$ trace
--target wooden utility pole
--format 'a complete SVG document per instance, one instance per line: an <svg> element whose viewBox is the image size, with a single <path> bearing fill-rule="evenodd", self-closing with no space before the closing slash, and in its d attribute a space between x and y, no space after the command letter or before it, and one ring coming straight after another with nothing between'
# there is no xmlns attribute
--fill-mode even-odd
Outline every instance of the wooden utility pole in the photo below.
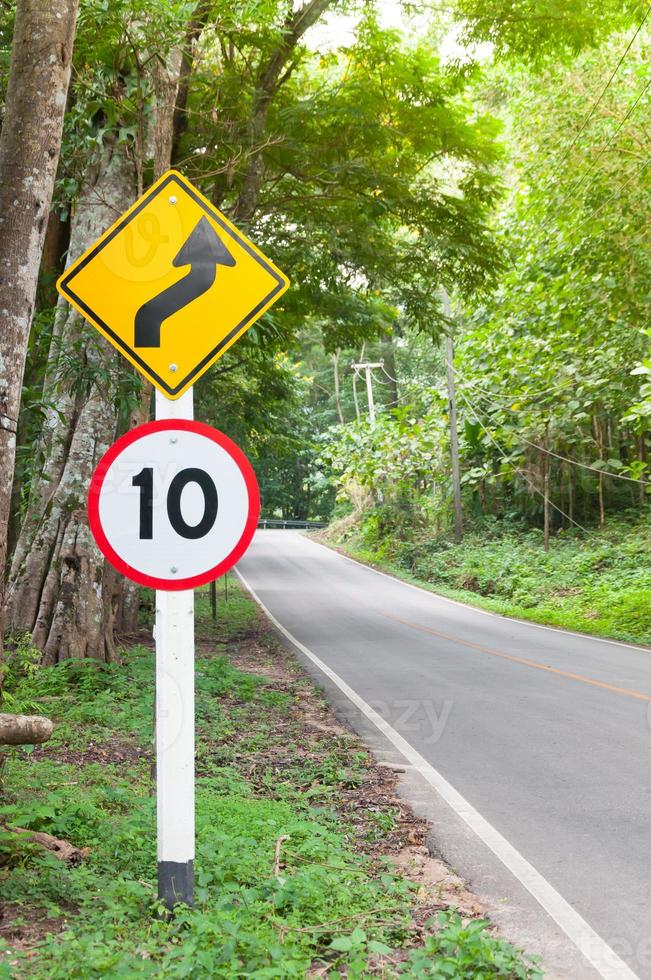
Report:
<svg viewBox="0 0 651 980"><path fill-rule="evenodd" d="M453 341L450 331L445 335L445 352L447 372L447 382L449 409L450 442L452 471L452 482L455 520L455 542L461 542L463 534L458 437L454 366L454 354ZM443 307L446 317L450 320L451 313L449 297L445 288L442 292Z"/></svg>

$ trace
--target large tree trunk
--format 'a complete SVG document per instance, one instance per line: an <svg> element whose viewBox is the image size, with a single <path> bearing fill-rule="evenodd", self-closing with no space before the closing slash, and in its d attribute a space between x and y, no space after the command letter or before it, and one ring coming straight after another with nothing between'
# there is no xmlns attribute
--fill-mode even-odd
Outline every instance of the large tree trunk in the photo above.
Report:
<svg viewBox="0 0 651 980"><path fill-rule="evenodd" d="M93 540L86 518L86 496L90 477L97 462L116 435L117 413L112 395L102 387L101 378L117 372L117 355L68 304L61 300L55 337L51 349L45 388L55 394L55 406L47 420L45 432L45 467L32 489L26 518L14 553L6 607L8 622L16 628L30 630L35 644L43 650L45 663L88 656L109 661L114 658L113 629L116 576L104 561ZM107 142L94 177L83 187L71 227L70 261L78 257L135 198L136 170L123 149ZM97 378L88 390L72 392L59 376L67 354L72 349L85 357L87 370Z"/></svg>
<svg viewBox="0 0 651 980"><path fill-rule="evenodd" d="M115 629L117 634L122 637L133 636L139 632L139 625L142 587L133 581L121 576L116 576L116 589L117 603L115 623ZM153 387L146 379L142 379L140 397L131 414L127 429L132 429L150 420L153 391ZM161 173L169 168L164 166ZM131 370L129 365L126 370Z"/></svg>
<svg viewBox="0 0 651 980"><path fill-rule="evenodd" d="M57 303L56 281L63 271L69 244L69 220L62 221L55 212L51 212L43 246L35 310L52 309ZM10 563L22 522L21 503L23 495L34 468L33 460L23 456L17 455L14 471L11 512L8 532L7 559ZM47 364L49 354L50 340L48 333L44 332L30 334L22 389L31 388L35 391L42 387L43 371ZM28 411L24 412L21 404L16 438L18 447L24 446L29 442L31 428L35 421Z"/></svg>
<svg viewBox="0 0 651 980"><path fill-rule="evenodd" d="M5 109L0 141L0 610L7 557L7 540L16 444L16 431L27 344L36 294L39 268L59 155L64 114L71 69L71 59L77 11L77 0L18 0ZM3 631L0 620L0 645Z"/></svg>

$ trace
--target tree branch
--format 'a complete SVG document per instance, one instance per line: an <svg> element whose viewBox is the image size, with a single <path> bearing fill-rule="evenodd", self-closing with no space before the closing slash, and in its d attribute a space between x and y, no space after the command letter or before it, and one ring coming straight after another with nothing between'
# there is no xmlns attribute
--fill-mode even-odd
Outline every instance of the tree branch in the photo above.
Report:
<svg viewBox="0 0 651 980"><path fill-rule="evenodd" d="M250 146L260 144L265 130L269 105L280 87L290 77L293 66L284 71L300 40L308 30L336 0L309 0L286 19L281 40L259 73L250 126ZM249 222L256 208L258 196L263 180L264 167L262 154L258 152L250 158L246 175L234 211L235 218Z"/></svg>
<svg viewBox="0 0 651 980"><path fill-rule="evenodd" d="M173 114L172 130L173 130L171 159L174 163L176 159L181 138L187 127L187 115L186 110L189 92L189 84L194 62L193 48L207 23L210 13L211 5L209 0L203 0L197 7L187 26L183 46L176 102Z"/></svg>

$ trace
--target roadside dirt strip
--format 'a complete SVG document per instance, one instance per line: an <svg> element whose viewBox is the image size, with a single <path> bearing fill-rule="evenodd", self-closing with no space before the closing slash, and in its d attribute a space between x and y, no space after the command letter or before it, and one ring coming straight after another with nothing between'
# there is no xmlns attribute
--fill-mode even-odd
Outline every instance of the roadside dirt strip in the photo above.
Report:
<svg viewBox="0 0 651 980"><path fill-rule="evenodd" d="M240 754L235 744L235 759L241 773L264 793L270 773L281 781L285 767L296 764L298 755L313 767L328 756L337 743L345 750L341 759L363 756L363 780L357 785L340 785L332 799L335 807L355 828L357 848L378 861L378 867L389 859L398 873L419 885L413 919L419 928L437 912L453 907L464 917L479 918L488 915L488 908L478 900L449 866L433 854L428 845L430 827L396 791L404 766L375 760L359 737L340 719L291 651L271 640L270 650L267 621L260 612L258 637L246 637L228 651L229 660L236 669L267 677L278 693L299 695L289 713L277 720L285 729L283 742ZM378 834L378 824L386 828Z"/></svg>

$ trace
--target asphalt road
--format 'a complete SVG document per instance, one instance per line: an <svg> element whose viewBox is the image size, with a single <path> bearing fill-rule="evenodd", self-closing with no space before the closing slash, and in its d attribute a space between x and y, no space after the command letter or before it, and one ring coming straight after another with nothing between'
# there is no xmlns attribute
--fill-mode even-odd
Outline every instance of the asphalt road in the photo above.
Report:
<svg viewBox="0 0 651 980"><path fill-rule="evenodd" d="M553 971L556 975L624 978L628 976L651 977L651 651L504 619L421 591L350 561L293 531L259 531L238 570L273 617L312 657L312 672L330 672L326 682L341 702L358 702L361 732L372 722L379 738L389 738L402 757L433 785L439 778L451 818L480 838L492 860L506 860L515 878L537 897L536 910L555 919L565 938L582 949L575 967ZM484 883L484 890L507 889L504 877L485 875L478 864L461 870ZM445 846L447 822L438 821ZM378 717L391 727L380 735ZM518 902L516 885L509 899Z"/></svg>

